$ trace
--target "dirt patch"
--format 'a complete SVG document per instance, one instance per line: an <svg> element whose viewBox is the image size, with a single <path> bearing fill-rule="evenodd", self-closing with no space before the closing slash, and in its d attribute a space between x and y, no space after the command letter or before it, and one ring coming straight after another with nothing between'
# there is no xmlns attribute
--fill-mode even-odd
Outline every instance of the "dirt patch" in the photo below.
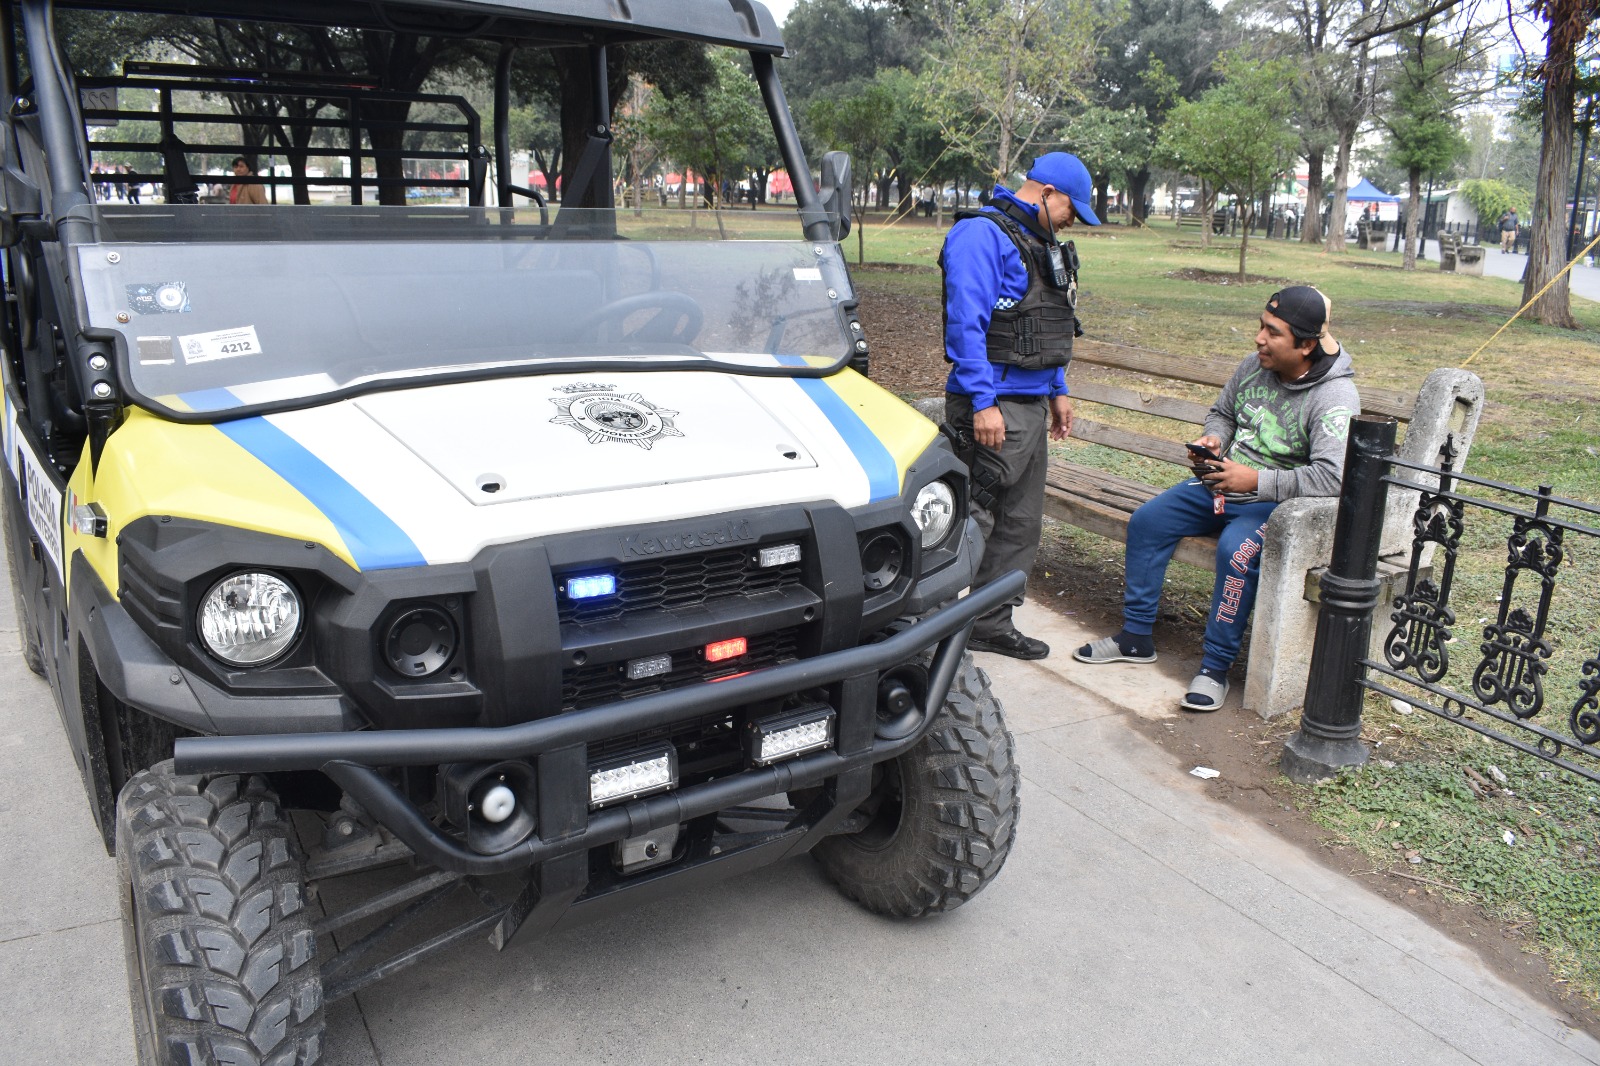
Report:
<svg viewBox="0 0 1600 1066"><path fill-rule="evenodd" d="M1381 868L1297 811L1277 765L1283 742L1299 723L1295 714L1265 724L1253 713L1232 706L1218 713L1156 722L1129 716L1130 722L1187 767L1197 761L1221 771L1214 793L1320 858L1323 862L1408 908L1460 942L1474 948L1497 974L1564 1014L1574 1026L1600 1037L1600 1013L1560 992L1560 986L1521 930L1501 925L1472 904L1456 903L1408 869ZM910 264L869 264L866 270L855 267L862 318L872 342L872 377L881 385L903 395L924 396L941 394L947 372L941 337L941 310L938 297L906 295L874 289L871 274L914 273L931 269ZM1035 601L1111 632L1120 624L1123 587L1120 544L1046 536L1029 584L1029 596ZM1360 306L1419 316L1474 317L1504 314L1490 306L1367 301ZM1202 636L1204 619L1163 605L1161 642L1198 647ZM1182 273L1205 275L1235 283L1234 275L1193 269ZM1234 688L1243 687L1243 667L1234 668ZM1284 285L1286 279L1251 278Z"/></svg>
<svg viewBox="0 0 1600 1066"><path fill-rule="evenodd" d="M942 311L939 298L877 290L858 281L859 315L870 344L871 376L879 385L902 396L926 396L942 394L948 367L943 358ZM859 279L870 278L872 272L852 267L852 275Z"/></svg>
<svg viewBox="0 0 1600 1066"><path fill-rule="evenodd" d="M1343 266L1355 269L1374 270L1403 271L1403 266L1362 260L1346 260L1338 260Z"/></svg>
<svg viewBox="0 0 1600 1066"><path fill-rule="evenodd" d="M1164 276L1174 279L1221 285L1260 284L1288 285L1293 283L1291 279L1247 274L1243 283L1239 281L1237 273L1212 270L1201 268L1184 268L1179 270L1168 272Z"/></svg>
<svg viewBox="0 0 1600 1066"><path fill-rule="evenodd" d="M1374 311L1411 317L1440 318L1471 321L1503 321L1513 309L1487 305L1451 302L1447 303L1411 301L1353 301L1352 306Z"/></svg>
<svg viewBox="0 0 1600 1066"><path fill-rule="evenodd" d="M863 264L853 264L850 268L852 276L879 274L936 274L940 272L937 266L920 263L906 263L875 262Z"/></svg>

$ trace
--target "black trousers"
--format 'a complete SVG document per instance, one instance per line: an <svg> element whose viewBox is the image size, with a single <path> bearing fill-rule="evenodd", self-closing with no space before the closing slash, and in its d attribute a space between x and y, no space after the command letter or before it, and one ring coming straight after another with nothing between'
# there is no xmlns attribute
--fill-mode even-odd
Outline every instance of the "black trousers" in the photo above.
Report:
<svg viewBox="0 0 1600 1066"><path fill-rule="evenodd" d="M973 503L971 511L985 537L985 550L972 587L981 587L1001 574L1017 569L1030 574L1038 552L1042 523L1049 422L1049 398L1041 396L999 396L996 402L1005 423L1005 440L999 451L978 444L973 468L994 474L994 506L987 510ZM1021 594L976 621L974 635L985 639L1013 630L1012 610L1024 601ZM945 421L959 432L971 434L974 421L970 396L946 393Z"/></svg>

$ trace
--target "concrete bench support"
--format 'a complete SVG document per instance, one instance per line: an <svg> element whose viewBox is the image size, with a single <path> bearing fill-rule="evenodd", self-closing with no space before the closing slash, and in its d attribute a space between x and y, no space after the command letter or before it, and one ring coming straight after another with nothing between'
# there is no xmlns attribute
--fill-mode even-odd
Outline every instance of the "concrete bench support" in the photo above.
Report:
<svg viewBox="0 0 1600 1066"><path fill-rule="evenodd" d="M1267 719L1299 707L1304 700L1318 607L1306 593L1308 572L1326 565L1331 552L1337 497L1289 500L1279 506L1269 519L1252 631L1243 704ZM1455 434L1459 468L1469 452L1482 411L1484 386L1475 374L1454 368L1432 371L1419 392L1413 416L1398 452L1401 458L1418 463L1434 464L1447 435ZM1412 516L1418 503L1419 491L1390 487L1387 500L1379 571L1390 576L1383 603L1392 596L1394 583L1402 587L1411 549ZM1387 626L1373 626L1373 654L1379 655ZM1431 548L1423 563L1431 563Z"/></svg>

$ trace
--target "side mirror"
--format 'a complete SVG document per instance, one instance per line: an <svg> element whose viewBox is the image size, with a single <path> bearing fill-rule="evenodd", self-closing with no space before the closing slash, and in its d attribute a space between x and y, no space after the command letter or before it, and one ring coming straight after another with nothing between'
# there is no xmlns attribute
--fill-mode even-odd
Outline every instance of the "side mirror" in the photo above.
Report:
<svg viewBox="0 0 1600 1066"><path fill-rule="evenodd" d="M0 247L10 248L22 240L22 222L40 218L43 213L42 196L37 186L13 166L14 154L10 146L10 131L6 129L0 137Z"/></svg>
<svg viewBox="0 0 1600 1066"><path fill-rule="evenodd" d="M849 234L851 226L850 210L853 185L850 155L843 151L831 151L823 156L821 168L821 182L822 206L829 216L834 240L841 240Z"/></svg>

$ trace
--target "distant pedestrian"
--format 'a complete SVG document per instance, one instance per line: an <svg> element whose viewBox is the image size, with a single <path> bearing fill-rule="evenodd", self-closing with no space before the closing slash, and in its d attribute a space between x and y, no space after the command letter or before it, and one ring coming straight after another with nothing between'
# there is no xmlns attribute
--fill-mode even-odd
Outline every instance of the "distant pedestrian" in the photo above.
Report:
<svg viewBox="0 0 1600 1066"><path fill-rule="evenodd" d="M229 195L229 204L267 205L266 191L261 184L238 182L231 185ZM241 156L234 159L232 163L233 174L238 178L246 178L254 176L247 160Z"/></svg>
<svg viewBox="0 0 1600 1066"><path fill-rule="evenodd" d="M1499 220L1499 224L1502 253L1514 253L1518 227L1518 217L1514 208L1503 213Z"/></svg>

